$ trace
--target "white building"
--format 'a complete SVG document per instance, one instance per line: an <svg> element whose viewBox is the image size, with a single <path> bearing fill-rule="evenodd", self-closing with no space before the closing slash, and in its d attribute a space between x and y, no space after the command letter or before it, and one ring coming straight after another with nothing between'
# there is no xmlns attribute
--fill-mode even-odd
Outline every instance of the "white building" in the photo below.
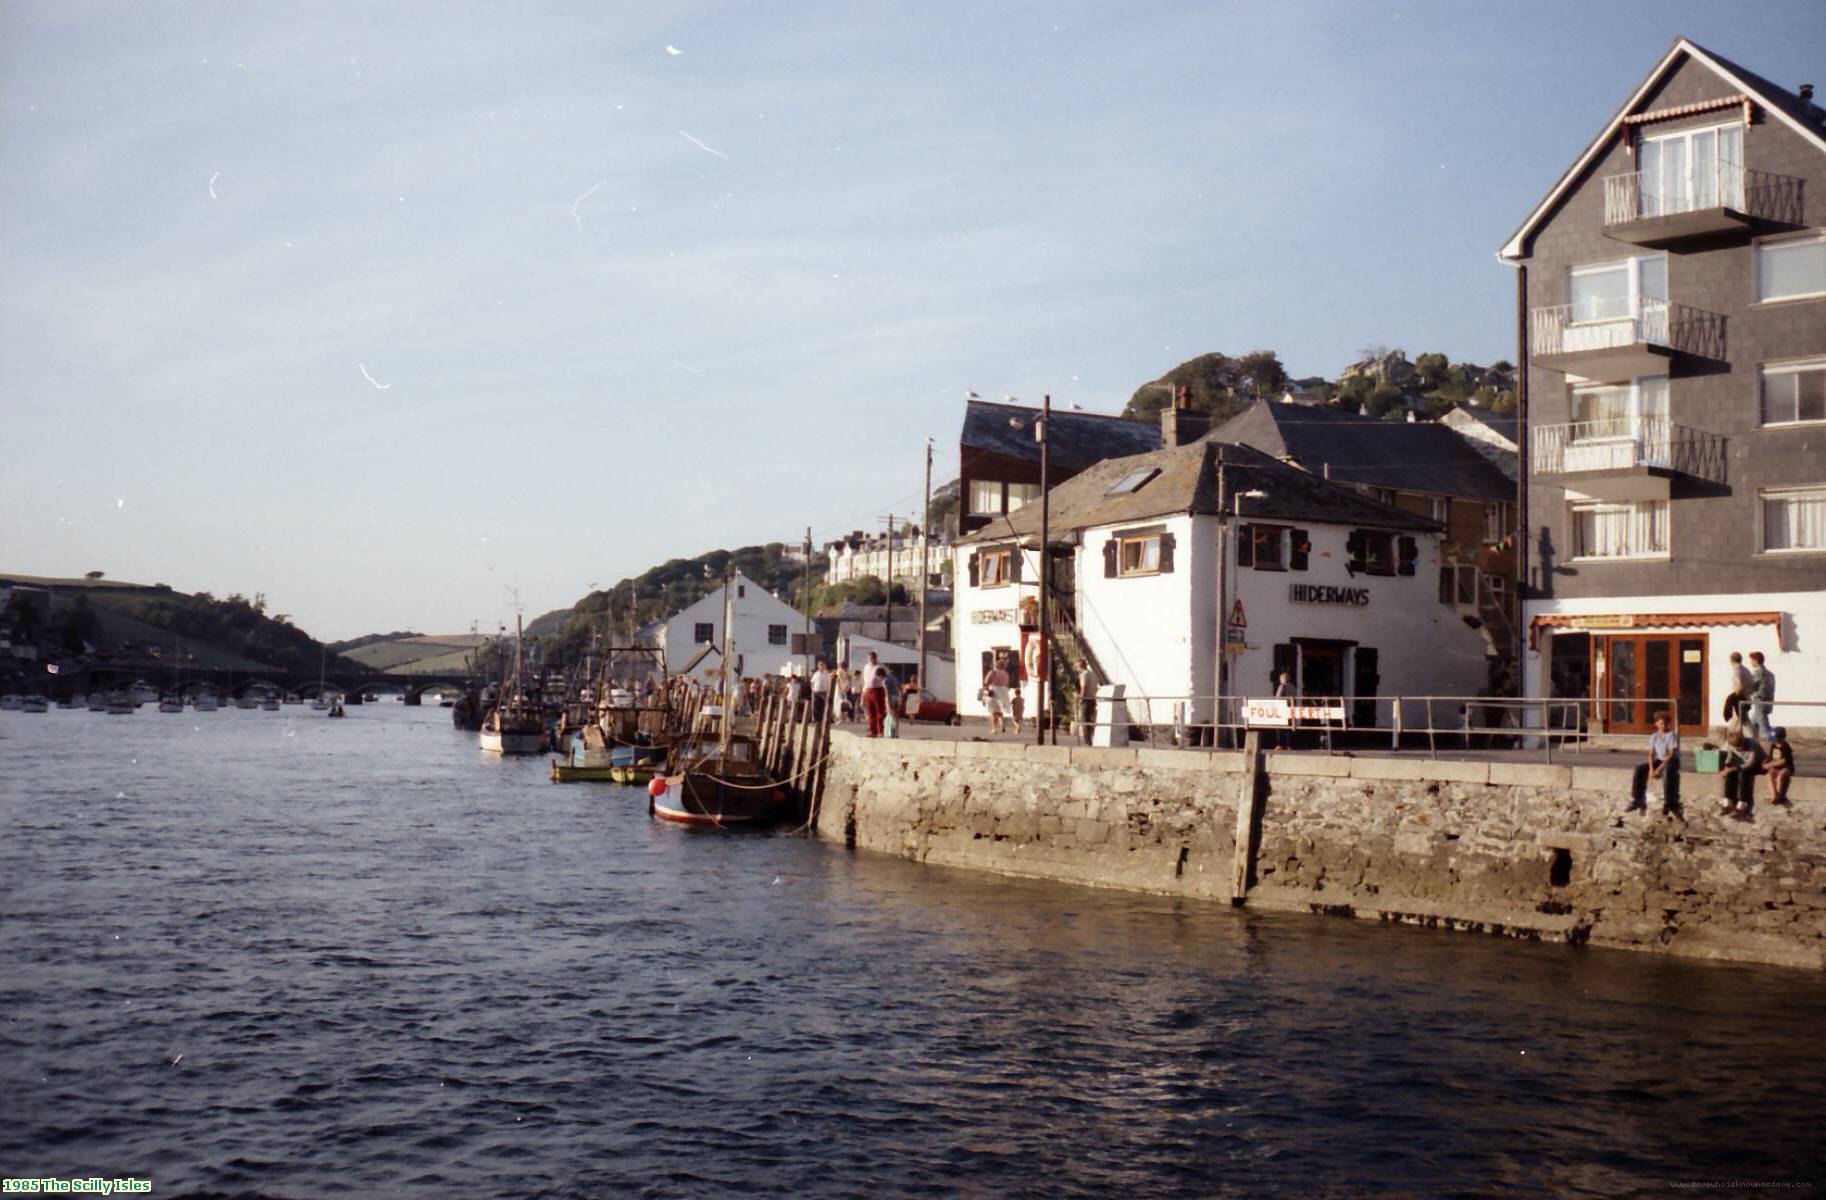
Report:
<svg viewBox="0 0 1826 1200"><path fill-rule="evenodd" d="M942 586L943 564L949 559L950 546L943 538L931 538L930 545L916 524L896 529L891 539L887 534L865 535L861 530L825 545L828 561L825 583L835 585L870 576L889 582L898 581L911 588L918 587L923 551L927 564L929 586Z"/></svg>
<svg viewBox="0 0 1826 1200"><path fill-rule="evenodd" d="M734 673L744 677L786 673L805 668L807 654L794 652L795 645L801 646L807 618L740 572L733 579ZM720 587L666 621L658 633L658 644L664 652L667 672L674 674L687 673L700 682L720 672L724 645L725 587Z"/></svg>
<svg viewBox="0 0 1826 1200"><path fill-rule="evenodd" d="M1131 720L1141 724L1209 723L1214 698L1270 695L1274 672L1290 671L1302 696L1341 697L1353 702L1352 723L1388 726L1394 714L1386 696L1473 696L1487 684L1486 642L1440 594L1440 528L1431 522L1243 446L1205 441L1097 464L1051 493L1055 645L1068 668L1084 653L1103 682L1125 686ZM1014 514L1008 528L975 534L957 546L958 597L953 626L962 713L984 715L975 689L994 652L1005 651L1022 661L1028 713L1038 702L1038 506ZM1420 724L1427 709L1415 702L1403 712L1404 724ZM1219 674L1220 610L1231 618ZM1440 707L1438 720L1456 720L1456 707Z"/></svg>

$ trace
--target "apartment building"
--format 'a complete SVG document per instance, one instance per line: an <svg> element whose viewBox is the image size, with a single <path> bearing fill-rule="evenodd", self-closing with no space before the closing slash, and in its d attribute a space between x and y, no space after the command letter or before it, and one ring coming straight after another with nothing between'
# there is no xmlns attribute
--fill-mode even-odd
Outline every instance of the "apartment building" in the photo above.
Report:
<svg viewBox="0 0 1826 1200"><path fill-rule="evenodd" d="M1718 723L1732 651L1762 650L1780 680L1775 721L1795 727L1826 726L1826 710L1782 709L1780 699L1826 698L1826 460L1826 127L1809 85L1789 90L1682 38L1674 43L1498 252L1517 272L1528 525L1523 680L1527 696L1589 697L1593 726L1611 732L1645 732L1660 701L1672 700L1680 730L1698 732Z"/></svg>

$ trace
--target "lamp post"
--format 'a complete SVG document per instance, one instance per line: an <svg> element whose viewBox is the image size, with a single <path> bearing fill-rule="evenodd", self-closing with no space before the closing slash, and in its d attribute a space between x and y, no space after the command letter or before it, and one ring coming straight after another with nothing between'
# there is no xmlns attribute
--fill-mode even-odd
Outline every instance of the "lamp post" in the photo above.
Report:
<svg viewBox="0 0 1826 1200"><path fill-rule="evenodd" d="M1222 703L1230 683L1229 659L1230 651L1230 562L1233 557L1232 546L1239 534L1236 525L1240 518L1241 501L1246 498L1256 499L1263 498L1268 494L1258 489L1250 489L1231 495L1229 506L1220 509L1220 550L1218 590L1218 655L1213 719L1215 726L1223 722ZM1220 506L1224 496L1224 462L1220 456L1218 490Z"/></svg>

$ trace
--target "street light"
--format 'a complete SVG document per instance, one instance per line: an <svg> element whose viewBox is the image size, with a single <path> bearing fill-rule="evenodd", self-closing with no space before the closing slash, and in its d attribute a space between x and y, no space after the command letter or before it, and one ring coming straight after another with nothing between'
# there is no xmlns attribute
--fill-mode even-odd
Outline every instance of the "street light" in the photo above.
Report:
<svg viewBox="0 0 1826 1200"><path fill-rule="evenodd" d="M1220 556L1216 690L1213 711L1213 734L1223 721L1222 702L1229 684L1230 630L1230 560L1234 556L1232 548L1238 536L1235 523L1240 519L1241 500L1266 498L1267 493L1259 489L1249 489L1232 495L1230 508L1221 514L1225 519L1220 529ZM1220 456L1218 485L1220 501L1224 493L1224 462Z"/></svg>

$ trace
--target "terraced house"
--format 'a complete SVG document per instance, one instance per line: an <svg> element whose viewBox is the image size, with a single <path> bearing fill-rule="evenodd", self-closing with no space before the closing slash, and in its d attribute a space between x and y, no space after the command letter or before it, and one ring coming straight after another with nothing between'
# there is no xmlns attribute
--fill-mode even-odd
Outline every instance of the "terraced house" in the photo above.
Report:
<svg viewBox="0 0 1826 1200"><path fill-rule="evenodd" d="M1646 732L1657 700L1672 699L1681 730L1699 732L1716 723L1729 682L1728 652L1762 650L1780 680L1775 721L1793 726L1826 726L1826 710L1782 709L1781 698L1826 698L1826 219L1826 123L1808 85L1790 91L1684 39L1666 53L1498 252L1517 272L1519 350L1523 358L1529 561L1523 597L1525 694L1597 698L1590 719L1607 732Z"/></svg>

